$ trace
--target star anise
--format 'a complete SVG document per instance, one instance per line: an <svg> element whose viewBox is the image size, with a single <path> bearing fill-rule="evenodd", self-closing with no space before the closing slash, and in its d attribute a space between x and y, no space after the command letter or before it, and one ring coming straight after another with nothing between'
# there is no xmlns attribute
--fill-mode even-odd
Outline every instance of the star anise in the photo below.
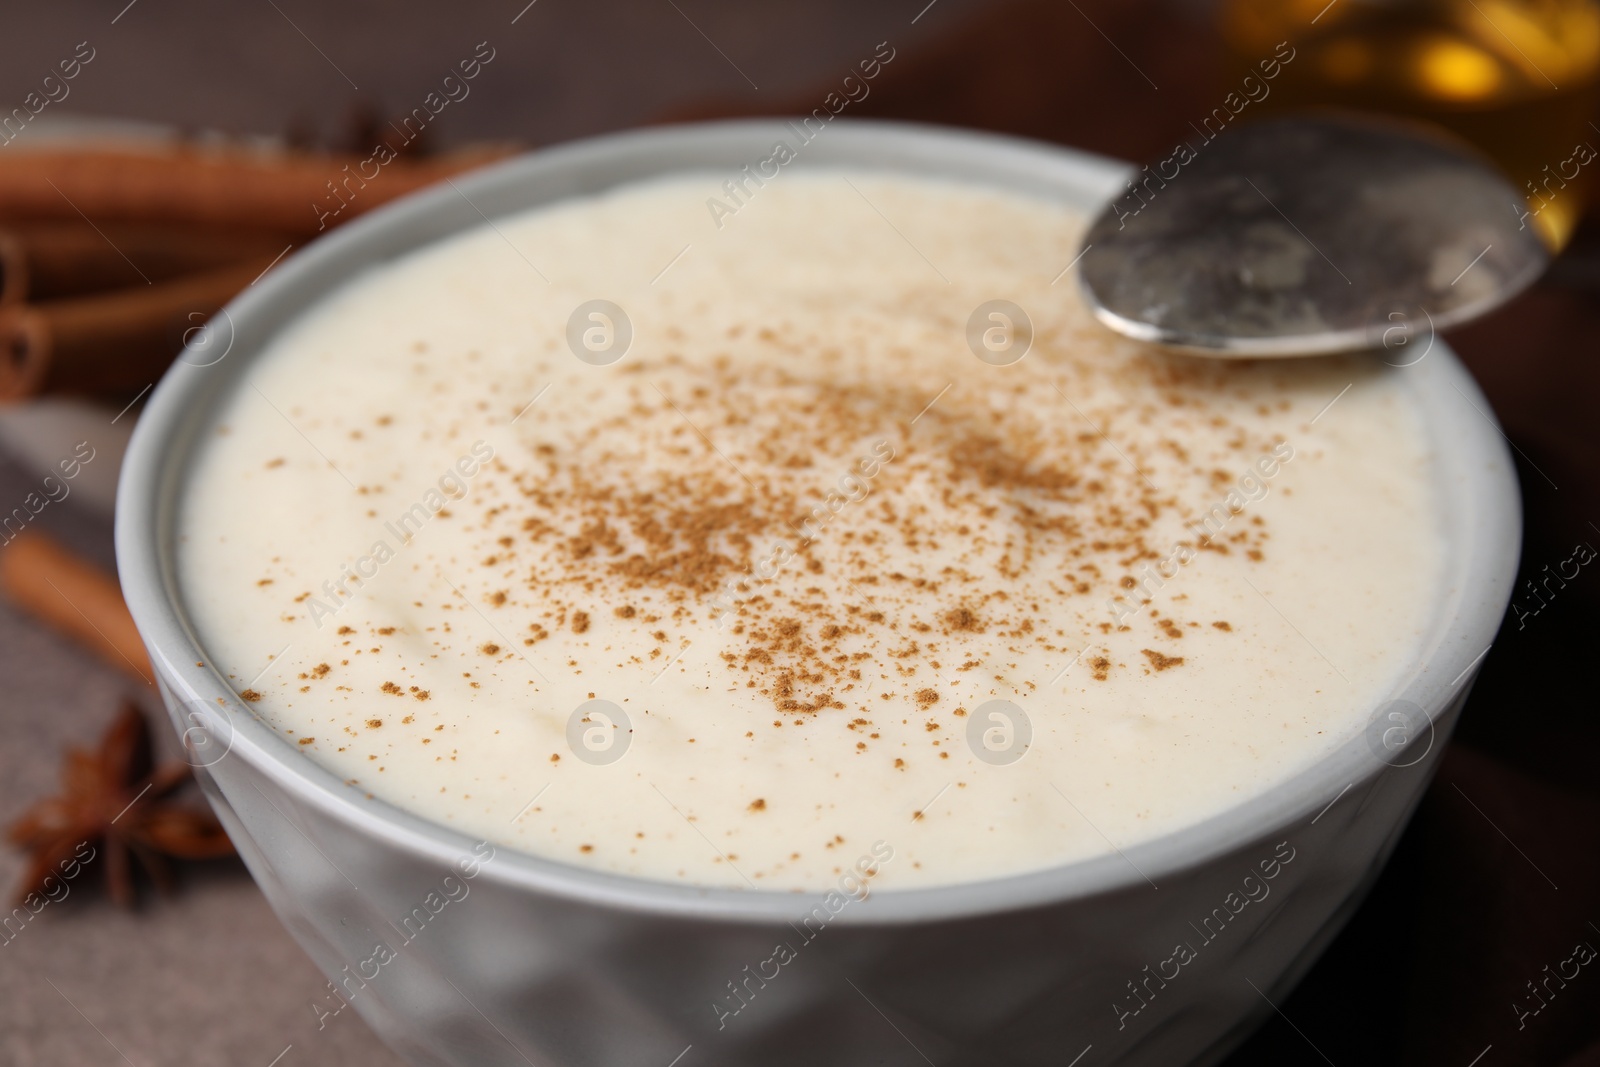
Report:
<svg viewBox="0 0 1600 1067"><path fill-rule="evenodd" d="M30 853L30 863L18 892L19 898L45 890L45 879L73 867L73 859L85 860L84 844L102 853L108 894L117 905L130 906L135 898L132 861L137 860L161 891L171 890L172 882L168 858L197 859L233 855L233 846L212 812L173 801L170 796L193 778L188 766L180 763L154 768L150 732L144 716L132 703L126 703L95 749L69 748L62 767L60 794L38 802L8 827L8 838Z"/></svg>

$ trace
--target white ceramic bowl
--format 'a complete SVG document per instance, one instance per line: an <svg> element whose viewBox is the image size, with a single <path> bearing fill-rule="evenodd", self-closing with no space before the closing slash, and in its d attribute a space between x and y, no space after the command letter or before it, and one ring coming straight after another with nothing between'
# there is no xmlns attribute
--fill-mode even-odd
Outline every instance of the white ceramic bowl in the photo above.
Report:
<svg viewBox="0 0 1600 1067"><path fill-rule="evenodd" d="M137 427L119 487L117 546L124 590L203 785L260 886L287 927L383 1040L416 1065L745 1065L1165 1064L1215 1061L1263 1019L1338 931L1380 869L1419 797L1509 599L1518 554L1519 504L1511 461L1481 393L1442 342L1401 376L1422 411L1435 451L1448 541L1441 598L1422 646L1392 696L1426 711L1408 723L1373 708L1374 727L1294 779L1180 832L1081 863L977 884L872 893L804 940L797 926L818 901L789 894L660 884L584 870L504 849L473 866L474 841L346 786L254 718L210 663L175 581L175 508L205 425L275 332L353 273L493 217L670 171L738 168L767 154L786 126L756 121L656 129L590 140L525 156L374 211L288 259L229 306L205 352L191 353L161 381ZM854 166L970 180L1056 198L1091 212L1120 187L1124 165L1068 150L991 135L895 124L837 122L790 166ZM765 962L784 941L798 952L773 978ZM1249 875L1260 899L1232 912ZM1188 942L1195 959L1172 963L1176 943Z"/></svg>

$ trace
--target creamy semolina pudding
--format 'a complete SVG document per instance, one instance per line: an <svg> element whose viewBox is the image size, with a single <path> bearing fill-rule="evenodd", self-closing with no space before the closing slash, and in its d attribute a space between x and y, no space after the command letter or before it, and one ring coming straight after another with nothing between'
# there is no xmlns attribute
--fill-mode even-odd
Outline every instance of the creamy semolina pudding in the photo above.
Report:
<svg viewBox="0 0 1600 1067"><path fill-rule="evenodd" d="M549 859L647 879L785 891L825 889L869 855L876 889L945 885L1061 865L1183 829L1294 775L1361 731L1415 654L1438 594L1441 539L1429 444L1399 371L1367 358L1237 363L1166 354L1114 337L1089 318L1069 269L1085 219L1061 205L993 188L865 171L789 171L746 195L736 214L706 210L724 176L684 173L502 218L354 277L278 336L218 412L180 506L180 587L212 664L287 742L363 791L460 831Z"/></svg>

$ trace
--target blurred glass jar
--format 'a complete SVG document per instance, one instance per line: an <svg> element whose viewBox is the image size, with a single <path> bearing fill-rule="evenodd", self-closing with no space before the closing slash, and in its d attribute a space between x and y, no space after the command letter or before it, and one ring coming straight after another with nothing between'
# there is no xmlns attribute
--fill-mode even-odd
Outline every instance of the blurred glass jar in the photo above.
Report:
<svg viewBox="0 0 1600 1067"><path fill-rule="evenodd" d="M1234 66L1250 69L1286 40L1297 52L1265 103L1278 109L1328 104L1437 122L1475 145L1503 168L1528 199L1528 220L1554 250L1564 246L1581 216L1586 192L1600 167L1600 131L1593 123L1600 96L1600 0L1303 0L1223 0L1222 33Z"/></svg>

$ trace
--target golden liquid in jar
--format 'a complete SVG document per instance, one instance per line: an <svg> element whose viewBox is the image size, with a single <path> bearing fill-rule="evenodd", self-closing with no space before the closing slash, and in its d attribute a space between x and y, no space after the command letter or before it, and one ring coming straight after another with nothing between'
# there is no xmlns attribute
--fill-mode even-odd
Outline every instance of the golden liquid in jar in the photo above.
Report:
<svg viewBox="0 0 1600 1067"><path fill-rule="evenodd" d="M1231 63L1240 74L1272 55L1278 42L1288 41L1297 52L1262 104L1279 109L1327 104L1435 122L1474 144L1504 170L1527 199L1527 221L1554 250L1566 244L1581 215L1586 192L1599 168L1600 131L1593 122L1600 97L1600 3L1590 0L1311 0L1225 0L1222 28Z"/></svg>

